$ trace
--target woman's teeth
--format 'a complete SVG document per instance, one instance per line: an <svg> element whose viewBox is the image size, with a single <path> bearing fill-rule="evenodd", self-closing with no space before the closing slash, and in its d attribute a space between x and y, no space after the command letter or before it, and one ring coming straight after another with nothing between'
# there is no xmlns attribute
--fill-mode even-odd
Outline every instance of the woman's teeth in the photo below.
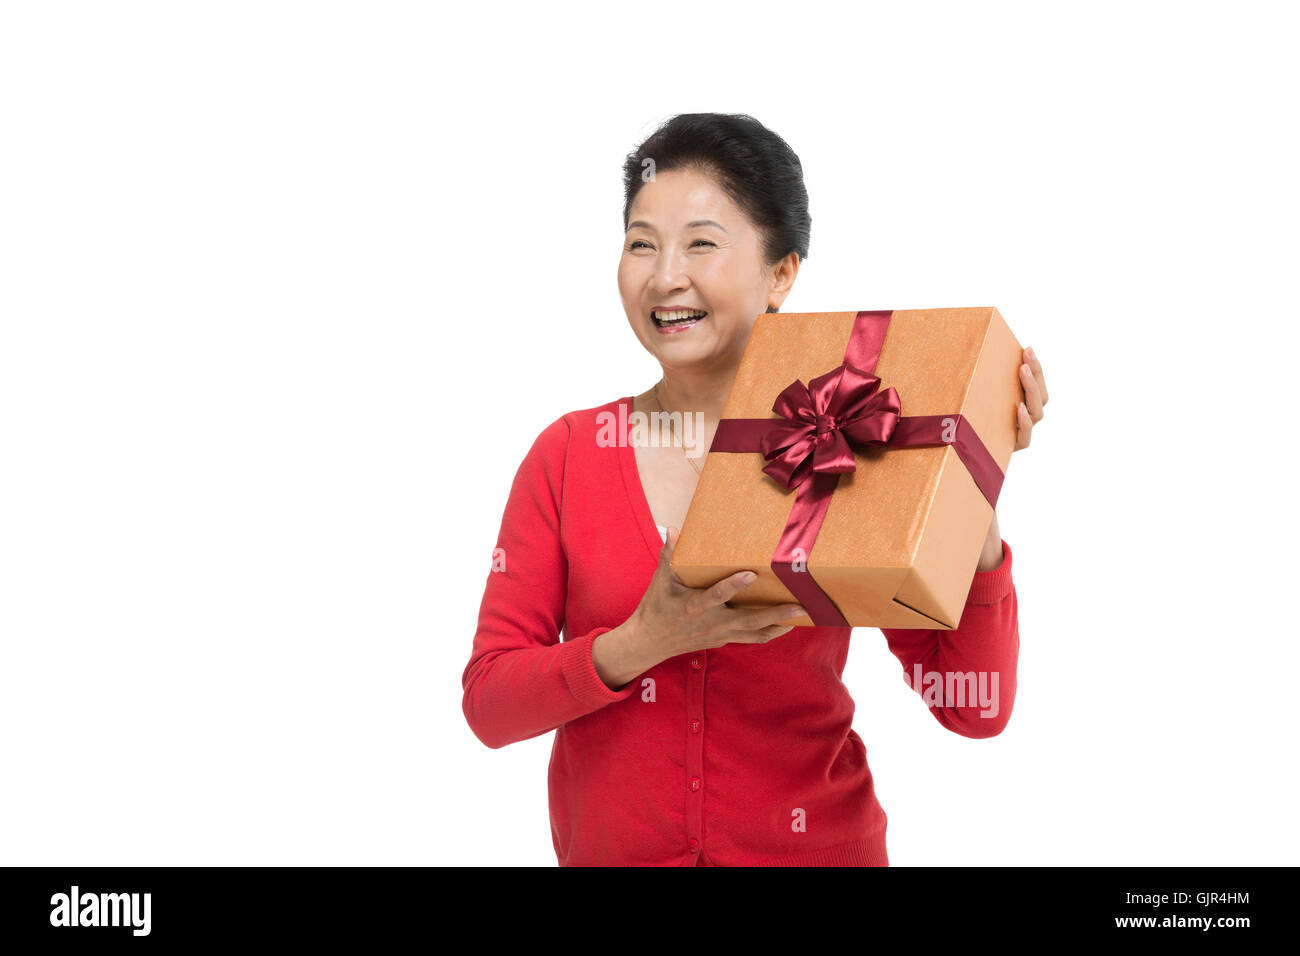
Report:
<svg viewBox="0 0 1300 956"><path fill-rule="evenodd" d="M654 310L651 315L655 323L661 327L693 323L706 315L706 311L698 310L670 310L666 311Z"/></svg>

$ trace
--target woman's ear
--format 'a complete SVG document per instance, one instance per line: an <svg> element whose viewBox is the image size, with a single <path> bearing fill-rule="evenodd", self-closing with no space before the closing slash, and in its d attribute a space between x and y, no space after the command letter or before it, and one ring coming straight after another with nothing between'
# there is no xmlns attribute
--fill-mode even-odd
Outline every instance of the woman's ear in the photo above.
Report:
<svg viewBox="0 0 1300 956"><path fill-rule="evenodd" d="M792 251L772 266L772 285L769 295L769 301L768 312L777 312L792 288L800 266L800 260L797 252Z"/></svg>

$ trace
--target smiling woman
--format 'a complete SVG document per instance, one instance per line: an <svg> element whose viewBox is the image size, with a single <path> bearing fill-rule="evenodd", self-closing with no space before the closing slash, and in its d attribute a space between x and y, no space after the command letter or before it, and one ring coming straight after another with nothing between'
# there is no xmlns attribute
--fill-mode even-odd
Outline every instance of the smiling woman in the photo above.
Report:
<svg viewBox="0 0 1300 956"><path fill-rule="evenodd" d="M639 394L563 415L540 434L516 473L495 550L509 559L489 573L470 660L463 674L464 713L475 734L490 748L556 731L548 776L553 843L560 865L887 865L885 813L877 800L863 742L851 727L854 703L842 680L851 628L785 625L805 612L797 605L741 609L728 604L753 582L751 572L737 572L704 589L686 587L668 563L699 477L698 463L683 443L641 440L625 423L667 414L672 436L694 422L696 457L710 446L756 316L780 310L806 257L811 223L799 159L783 139L745 115L685 114L669 120L625 159L624 243L617 271L619 293L631 330L664 371L659 381ZM883 630L890 648L909 674L983 674L997 701L933 700L931 713L944 727L970 738L999 734L1011 714L1019 640L1011 554L994 523L957 631ZM1047 395L1036 359L1024 385L1036 422Z"/></svg>

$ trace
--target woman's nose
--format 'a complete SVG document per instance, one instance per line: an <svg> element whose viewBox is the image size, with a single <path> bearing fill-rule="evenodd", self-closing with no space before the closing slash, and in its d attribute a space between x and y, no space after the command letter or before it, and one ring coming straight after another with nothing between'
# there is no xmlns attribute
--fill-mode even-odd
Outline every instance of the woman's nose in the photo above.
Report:
<svg viewBox="0 0 1300 956"><path fill-rule="evenodd" d="M685 265L676 256L668 255L660 258L653 272L652 281L655 287L654 291L660 294L666 294L688 287L690 282Z"/></svg>

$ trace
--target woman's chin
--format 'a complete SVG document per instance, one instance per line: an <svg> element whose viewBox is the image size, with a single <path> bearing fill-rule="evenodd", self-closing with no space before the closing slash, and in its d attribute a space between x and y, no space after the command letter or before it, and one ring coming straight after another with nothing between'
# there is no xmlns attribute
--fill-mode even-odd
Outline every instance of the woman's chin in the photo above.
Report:
<svg viewBox="0 0 1300 956"><path fill-rule="evenodd" d="M654 333L647 343L648 350L657 355L671 356L675 364L690 361L693 355L703 359L713 352L712 339L699 334L699 330L693 329L685 333L662 335Z"/></svg>

